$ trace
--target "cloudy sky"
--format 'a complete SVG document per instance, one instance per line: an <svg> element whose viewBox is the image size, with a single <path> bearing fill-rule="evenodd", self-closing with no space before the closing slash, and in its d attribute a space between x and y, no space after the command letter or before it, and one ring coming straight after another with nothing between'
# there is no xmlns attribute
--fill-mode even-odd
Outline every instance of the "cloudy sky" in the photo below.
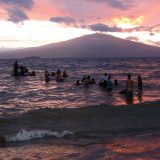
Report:
<svg viewBox="0 0 160 160"><path fill-rule="evenodd" d="M95 32L109 34L130 40L144 43L157 46L160 46L160 0L0 0L0 48L27 47L38 46L51 43L58 42L66 40L88 34L95 33Z"/></svg>

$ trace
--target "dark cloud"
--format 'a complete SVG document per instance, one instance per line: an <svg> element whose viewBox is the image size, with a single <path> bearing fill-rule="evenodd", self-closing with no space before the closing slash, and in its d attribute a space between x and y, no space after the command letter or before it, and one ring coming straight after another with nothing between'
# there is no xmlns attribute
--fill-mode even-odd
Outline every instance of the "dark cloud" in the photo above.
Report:
<svg viewBox="0 0 160 160"><path fill-rule="evenodd" d="M129 0L95 0L93 1L100 2L104 2L111 6L111 7L116 8L123 10L125 10L131 7L132 6L132 2Z"/></svg>
<svg viewBox="0 0 160 160"><path fill-rule="evenodd" d="M152 32L149 32L151 33L148 35L153 36L156 35Z"/></svg>
<svg viewBox="0 0 160 160"><path fill-rule="evenodd" d="M16 23L29 19L29 18L25 11L27 10L31 10L34 4L33 0L0 0L0 3L4 4L5 5L6 5L8 13L9 18L8 19L8 20L13 22Z"/></svg>
<svg viewBox="0 0 160 160"><path fill-rule="evenodd" d="M13 10L8 10L9 15L9 19L7 20L14 22L14 23L18 23L25 20L29 19L29 17L25 14L26 13L21 10L11 9Z"/></svg>
<svg viewBox="0 0 160 160"><path fill-rule="evenodd" d="M133 41L131 40L135 41L138 41L140 39L138 37L134 36L130 36L125 39Z"/></svg>
<svg viewBox="0 0 160 160"><path fill-rule="evenodd" d="M27 9L31 9L32 8L34 4L33 0L0 0L0 4L1 3L8 5L14 6Z"/></svg>
<svg viewBox="0 0 160 160"><path fill-rule="evenodd" d="M65 16L67 17L58 16L56 17L52 17L51 16L50 21L57 23L63 23L67 25L76 25L76 20L75 20L72 18Z"/></svg>
<svg viewBox="0 0 160 160"><path fill-rule="evenodd" d="M145 26L140 26L132 28L124 29L120 28L116 26L111 27L111 26L104 24L100 23L96 23L98 24L95 24L88 26L89 29L94 31L105 32L135 32L144 31L145 30Z"/></svg>
<svg viewBox="0 0 160 160"><path fill-rule="evenodd" d="M111 27L105 24L100 23L96 23L98 24L95 24L88 26L89 29L93 31L106 32L121 32L122 30L122 29L115 26Z"/></svg>
<svg viewBox="0 0 160 160"><path fill-rule="evenodd" d="M49 20L53 22L63 24L74 27L81 28L87 28L87 26L85 25L83 20L77 20L67 16L58 16L56 17L51 17Z"/></svg>

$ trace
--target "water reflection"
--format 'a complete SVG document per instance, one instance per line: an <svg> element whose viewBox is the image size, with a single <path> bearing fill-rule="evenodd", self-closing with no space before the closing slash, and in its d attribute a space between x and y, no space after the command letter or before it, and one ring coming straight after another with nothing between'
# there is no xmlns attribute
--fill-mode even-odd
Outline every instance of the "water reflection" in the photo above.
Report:
<svg viewBox="0 0 160 160"><path fill-rule="evenodd" d="M123 100L124 98L125 103L129 105L130 104L134 104L134 97L135 96L131 95L124 94L123 96L122 94Z"/></svg>
<svg viewBox="0 0 160 160"><path fill-rule="evenodd" d="M141 93L139 93L135 96L137 96L137 99L139 103L142 103L143 101L143 94Z"/></svg>
<svg viewBox="0 0 160 160"><path fill-rule="evenodd" d="M13 61L5 60L0 62L0 69L1 73L5 73L0 75L0 89L0 105L4 105L3 109L9 107L16 110L21 106L22 111L26 109L33 109L35 105L37 108L46 107L52 108L57 107L80 107L88 105L108 104L109 105L122 105L140 103L147 101L154 101L160 99L159 94L160 94L159 81L159 77L154 73L159 73L156 60L152 61L145 59L125 59L115 59L109 58L111 59L49 59L27 60L18 60L22 63L26 64L29 68L34 69L37 73L35 77L11 77L9 71L11 69ZM133 80L136 81L137 79L137 75L143 73L144 81L144 94L137 94L136 92L134 96L119 95L119 91L124 88L124 84L126 77L126 73L130 72L130 70L133 74ZM57 83L53 77L50 82L46 84L44 81L44 71L46 68L50 71L56 70L59 66L62 70L66 69L70 77L62 83ZM114 88L111 92L108 92L107 89L99 87L98 83L101 76L106 72L111 73L114 79L118 79L119 86ZM90 75L96 79L97 84L90 86L75 86L74 84L78 79L82 79L83 75ZM148 70L149 66L154 67ZM7 105L2 104L5 102ZM135 66L141 66L138 68Z"/></svg>
<svg viewBox="0 0 160 160"><path fill-rule="evenodd" d="M106 149L110 151L114 156L114 158L110 158L110 160L123 159L128 159L141 160L160 159L159 149L160 147L160 143L159 134L155 136L154 133L149 133L151 134L138 135L130 137L124 137L115 139L110 143L106 145Z"/></svg>

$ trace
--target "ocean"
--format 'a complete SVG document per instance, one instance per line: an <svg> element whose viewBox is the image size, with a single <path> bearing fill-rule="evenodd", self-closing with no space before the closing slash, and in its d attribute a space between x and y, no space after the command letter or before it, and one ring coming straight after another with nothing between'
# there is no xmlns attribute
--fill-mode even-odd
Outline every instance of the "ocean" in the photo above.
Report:
<svg viewBox="0 0 160 160"><path fill-rule="evenodd" d="M52 159L56 160L61 159L101 159L107 159L111 160L118 159L133 159L140 160L160 159L160 117L160 58L81 58L59 59L35 58L31 58L19 59L17 63L25 65L31 71L35 71L36 76L27 76L15 77L11 76L13 66L15 59L5 59L0 61L0 136L0 159ZM69 76L62 82L56 82L55 77L51 77L50 81L46 84L44 76L44 71L55 72L58 68L62 70L66 70ZM112 81L118 79L118 86L114 86L112 91L108 91L104 88L98 85L99 80L105 73L112 74ZM133 98L118 93L125 88L125 82L128 73L131 73L135 88ZM84 75L89 75L96 79L96 84L75 86L76 80L81 80ZM143 85L143 93L139 94L137 90L137 76L142 75Z"/></svg>

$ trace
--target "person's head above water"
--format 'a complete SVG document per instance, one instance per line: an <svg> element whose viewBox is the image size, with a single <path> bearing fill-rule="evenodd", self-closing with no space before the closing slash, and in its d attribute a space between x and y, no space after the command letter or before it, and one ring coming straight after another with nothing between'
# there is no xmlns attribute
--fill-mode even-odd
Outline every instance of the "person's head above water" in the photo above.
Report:
<svg viewBox="0 0 160 160"><path fill-rule="evenodd" d="M128 79L131 79L131 74L130 73L127 75Z"/></svg>

